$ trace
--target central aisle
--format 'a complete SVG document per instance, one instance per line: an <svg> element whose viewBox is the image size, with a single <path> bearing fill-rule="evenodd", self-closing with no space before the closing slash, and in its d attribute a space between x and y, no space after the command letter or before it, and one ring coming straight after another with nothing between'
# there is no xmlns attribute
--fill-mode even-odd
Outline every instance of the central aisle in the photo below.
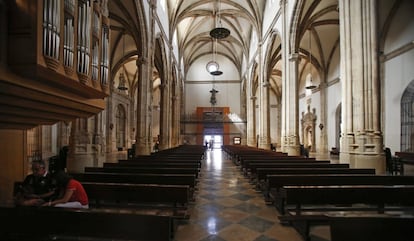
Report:
<svg viewBox="0 0 414 241"><path fill-rule="evenodd" d="M215 149L206 151L206 157L203 161L201 175L197 184L198 190L195 195L195 203L190 205L189 209L190 219L180 223L176 230L175 241L275 241L302 241L301 237L293 228L280 225L277 217L278 213L274 207L266 205L263 197L260 192L256 192L251 184L249 184L247 179L243 177L239 169L234 165L232 161L225 158L225 154L219 149Z"/></svg>

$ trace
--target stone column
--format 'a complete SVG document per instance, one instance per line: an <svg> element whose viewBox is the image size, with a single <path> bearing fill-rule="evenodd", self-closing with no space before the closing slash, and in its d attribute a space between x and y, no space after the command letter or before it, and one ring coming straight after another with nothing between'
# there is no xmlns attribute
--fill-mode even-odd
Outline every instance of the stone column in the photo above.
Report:
<svg viewBox="0 0 414 241"><path fill-rule="evenodd" d="M298 134L299 130L298 88L298 59L299 55L296 51L294 42L291 43L290 26L290 16L286 7L287 1L285 0L281 0L280 4L282 15L282 57L283 61L282 76L282 120L281 139L282 151L286 152L290 155L300 155L299 136Z"/></svg>
<svg viewBox="0 0 414 241"><path fill-rule="evenodd" d="M327 137L326 130L327 117L326 112L327 103L326 102L326 80L319 85L320 91L320 113L319 124L317 124L318 127L320 131L319 149L319 153L328 153Z"/></svg>
<svg viewBox="0 0 414 241"><path fill-rule="evenodd" d="M169 88L167 83L163 83L160 87L160 92L161 96L160 105L160 144L159 146L160 150L166 149L169 147L170 131L170 127L171 119L169 118L170 108L170 97L169 99L170 93Z"/></svg>
<svg viewBox="0 0 414 241"><path fill-rule="evenodd" d="M148 155L151 153L152 143L152 131L151 127L152 109L151 105L152 85L152 81L150 72L151 66L146 59L141 58L137 62L139 73L137 107L137 119L136 138L135 155Z"/></svg>
<svg viewBox="0 0 414 241"><path fill-rule="evenodd" d="M255 112L256 106L256 98L255 96L251 96L249 100L247 102L247 143L248 146L256 146L256 116Z"/></svg>
<svg viewBox="0 0 414 241"><path fill-rule="evenodd" d="M139 78L138 82L137 103L137 119L136 138L135 155L150 155L152 148L152 108L153 80L152 76L155 40L155 25L156 5L156 1L152 0L149 2L150 6L148 12L149 22L147 43L143 43L147 46L143 49L143 55L137 60L138 74Z"/></svg>
<svg viewBox="0 0 414 241"><path fill-rule="evenodd" d="M284 69L284 73L289 73L284 79L282 74L282 93L283 91L282 98L282 129L282 150L284 152L286 152L290 155L300 155L299 134L299 126L298 91L298 82L297 78L298 70L298 59L299 55L295 53L289 56L286 67L288 69Z"/></svg>
<svg viewBox="0 0 414 241"><path fill-rule="evenodd" d="M270 150L270 116L269 111L270 113L269 98L269 82L265 79L263 67L264 64L262 58L262 45L260 42L259 51L259 84L260 82L259 89L260 98L259 101L259 116L260 120L259 127L259 134L258 147L264 149Z"/></svg>
<svg viewBox="0 0 414 241"><path fill-rule="evenodd" d="M176 94L171 97L172 106L172 110L171 112L172 118L171 137L171 146L174 147L179 145L179 138L180 122L180 118L179 105L180 107L179 100L179 96L178 98L176 91L175 93Z"/></svg>
<svg viewBox="0 0 414 241"><path fill-rule="evenodd" d="M377 1L373 0L357 0L353 1L345 0L340 0L339 2L341 57L341 69L342 99L342 128L340 154L340 162L346 163L350 163L351 167L361 168L362 167L375 168L378 173L385 173L385 159L383 149L383 138L381 130L380 117L380 100L377 47L378 45L377 26L376 17Z"/></svg>

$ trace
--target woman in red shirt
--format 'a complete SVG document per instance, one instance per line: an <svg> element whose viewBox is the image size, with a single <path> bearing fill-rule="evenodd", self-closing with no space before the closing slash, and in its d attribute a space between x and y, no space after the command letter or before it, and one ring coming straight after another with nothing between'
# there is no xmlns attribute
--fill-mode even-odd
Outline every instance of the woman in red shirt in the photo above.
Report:
<svg viewBox="0 0 414 241"><path fill-rule="evenodd" d="M44 204L44 206L51 206L69 208L89 208L89 203L87 194L80 182L74 179L64 171L60 171L55 174L56 184L59 189L61 189L62 195L61 193L60 198L57 199Z"/></svg>

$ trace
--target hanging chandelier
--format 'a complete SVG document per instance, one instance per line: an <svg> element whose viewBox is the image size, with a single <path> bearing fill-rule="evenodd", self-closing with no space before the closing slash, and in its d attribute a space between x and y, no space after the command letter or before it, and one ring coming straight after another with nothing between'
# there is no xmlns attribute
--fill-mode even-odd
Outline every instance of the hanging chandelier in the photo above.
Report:
<svg viewBox="0 0 414 241"><path fill-rule="evenodd" d="M123 65L122 67L122 71L119 75L119 83L117 88L122 91L128 90L128 87L126 86L126 82L124 74L125 71ZM124 33L122 37L123 39L123 52L122 59L125 55L125 38Z"/></svg>
<svg viewBox="0 0 414 241"><path fill-rule="evenodd" d="M213 43L213 60L208 62L206 66L207 71L212 75L214 76L218 76L223 74L223 72L219 70L219 65L216 61L217 47L217 38Z"/></svg>
<svg viewBox="0 0 414 241"><path fill-rule="evenodd" d="M228 37L230 34L230 30L226 28L223 27L221 21L221 16L220 11L221 5L220 0L218 2L218 11L217 15L215 12L215 28L210 31L210 36L215 39L222 39Z"/></svg>

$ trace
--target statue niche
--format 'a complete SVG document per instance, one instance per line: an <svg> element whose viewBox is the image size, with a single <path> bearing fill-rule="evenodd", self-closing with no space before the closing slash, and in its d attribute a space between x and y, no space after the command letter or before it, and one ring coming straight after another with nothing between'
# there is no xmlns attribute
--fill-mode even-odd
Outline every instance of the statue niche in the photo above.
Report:
<svg viewBox="0 0 414 241"><path fill-rule="evenodd" d="M303 111L302 114L301 126L302 130L302 135L301 139L304 146L306 148L311 152L315 152L316 151L315 142L315 130L316 122L317 118L315 112L316 112L315 108L312 109L312 113L310 110L310 106L308 104L307 111L306 115Z"/></svg>

